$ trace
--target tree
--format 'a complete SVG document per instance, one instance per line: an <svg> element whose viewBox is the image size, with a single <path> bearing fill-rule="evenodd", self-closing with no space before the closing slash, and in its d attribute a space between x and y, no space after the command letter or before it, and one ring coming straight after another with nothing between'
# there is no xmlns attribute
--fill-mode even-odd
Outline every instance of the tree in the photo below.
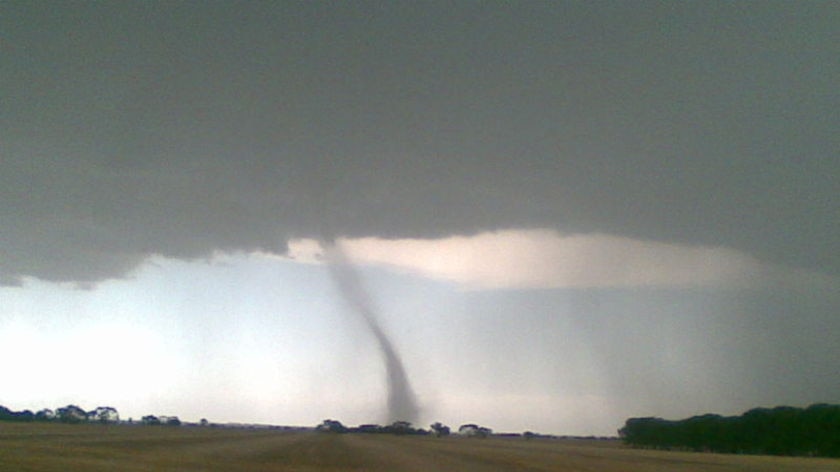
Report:
<svg viewBox="0 0 840 472"><path fill-rule="evenodd" d="M439 422L436 422L430 425L430 429L432 430L436 437L449 436L451 431L449 427Z"/></svg>
<svg viewBox="0 0 840 472"><path fill-rule="evenodd" d="M817 404L804 409L784 406L772 408L754 408L737 417L724 417L712 414L701 415L678 421L670 421L657 418L630 418L618 433L628 445L645 447L690 449L697 451L710 451L728 453L825 456L840 457L840 406Z"/></svg>
<svg viewBox="0 0 840 472"><path fill-rule="evenodd" d="M35 417L35 414L30 410L22 410L24 411L16 412L15 415L15 420L18 421L23 421L27 422L34 421Z"/></svg>
<svg viewBox="0 0 840 472"><path fill-rule="evenodd" d="M347 428L343 424L336 420L326 419L321 424L316 427L316 431L322 432L339 433L343 433L347 432Z"/></svg>
<svg viewBox="0 0 840 472"><path fill-rule="evenodd" d="M39 410L35 415L35 421L50 421L55 420L56 416L55 412L53 410L45 408L46 409Z"/></svg>
<svg viewBox="0 0 840 472"><path fill-rule="evenodd" d="M56 411L56 415L59 421L67 423L80 423L86 421L88 417L86 412L81 408L75 405L68 405L65 407L60 408Z"/></svg>
<svg viewBox="0 0 840 472"><path fill-rule="evenodd" d="M377 424L361 424L352 431L355 432L369 434L383 433L384 428Z"/></svg>
<svg viewBox="0 0 840 472"><path fill-rule="evenodd" d="M406 421L396 421L391 425L387 428L389 433L399 435L413 434L416 432L412 427L411 423Z"/></svg>
<svg viewBox="0 0 840 472"><path fill-rule="evenodd" d="M112 407L107 406L105 407L98 407L94 410L88 413L88 420L97 422L105 424L113 424L119 422L119 415L116 409Z"/></svg>
<svg viewBox="0 0 840 472"><path fill-rule="evenodd" d="M153 415L146 415L141 418L142 423L145 425L160 425L161 423L160 419L157 417Z"/></svg>
<svg viewBox="0 0 840 472"><path fill-rule="evenodd" d="M485 438L492 435L492 429L484 427L479 426L475 424L465 424L460 426L458 430L458 434L465 436L472 437Z"/></svg>
<svg viewBox="0 0 840 472"><path fill-rule="evenodd" d="M26 422L35 420L35 416L30 410L18 411L13 411L8 408L4 406L0 406L0 420L5 421Z"/></svg>

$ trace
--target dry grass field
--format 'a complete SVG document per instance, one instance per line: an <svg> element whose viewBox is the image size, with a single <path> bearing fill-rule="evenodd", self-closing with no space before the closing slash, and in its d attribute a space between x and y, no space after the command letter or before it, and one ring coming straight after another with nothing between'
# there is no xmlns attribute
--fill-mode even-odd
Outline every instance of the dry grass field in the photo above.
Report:
<svg viewBox="0 0 840 472"><path fill-rule="evenodd" d="M475 439L453 437L445 438L378 435L342 435L259 430L183 427L179 428L161 427L0 423L0 471L337 471L489 471L617 472L652 471L694 472L698 471L801 472L840 471L840 460L835 459L746 456L655 451L629 449L614 441L590 441L505 438Z"/></svg>

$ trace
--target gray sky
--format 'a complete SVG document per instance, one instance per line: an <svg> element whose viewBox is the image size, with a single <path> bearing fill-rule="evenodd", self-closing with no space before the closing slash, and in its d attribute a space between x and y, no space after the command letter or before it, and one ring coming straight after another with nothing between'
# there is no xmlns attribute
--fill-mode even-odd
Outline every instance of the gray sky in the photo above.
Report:
<svg viewBox="0 0 840 472"><path fill-rule="evenodd" d="M500 297L492 314L427 304L429 313L383 320L407 350L429 340L402 333L399 327L424 319L432 331L476 344L470 362L479 363L489 345L506 346L512 354L535 342L531 323L559 323L545 332L587 348L572 370L599 366L600 377L576 376L550 361L533 379L554 375L569 383L535 380L528 393L509 391L518 368L506 366L485 387L558 405L558 398L608 398L615 418L647 409L645 385L660 384L662 401L693 389L690 379L726 379L737 393L697 395L697 410L730 410L763 402L837 401L838 382L824 379L827 359L840 358L837 348L840 261L839 226L840 7L831 2L502 2L192 3L3 2L0 8L0 278L3 293L0 334L35 326L57 327L78 305L38 305L42 290L65 293L64 281L84 286L94 318L106 310L93 301L111 286L134 292L149 287L148 272L223 254L239 254L228 270L240 274L262 257L291 279L313 270L323 275L312 240L327 234L345 238L349 253L381 277L390 274L417 298L428 284L444 284L458 307ZM184 333L202 311L187 302L168 308L178 329L138 317L138 326ZM240 295L251 279L228 286L236 303L263 307L291 301ZM456 411L468 395L450 391L431 403ZM213 264L190 262L192 278L224 270ZM439 379L481 371L447 367L441 358ZM372 296L386 298L391 282L370 281ZM565 300L564 308L533 321L556 298ZM673 343L650 338L662 326L670 327ZM185 341L185 365L203 348ZM171 290L189 292L189 280L175 278ZM631 387L626 399L608 393ZM329 289L307 295L336 298ZM524 329L516 343L503 336Z"/></svg>

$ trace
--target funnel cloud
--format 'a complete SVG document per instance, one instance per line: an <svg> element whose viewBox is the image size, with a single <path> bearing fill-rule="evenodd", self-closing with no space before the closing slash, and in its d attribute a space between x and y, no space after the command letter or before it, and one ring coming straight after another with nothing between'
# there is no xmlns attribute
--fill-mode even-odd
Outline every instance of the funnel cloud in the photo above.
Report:
<svg viewBox="0 0 840 472"><path fill-rule="evenodd" d="M389 338L380 325L379 317L372 301L364 288L356 271L339 244L335 242L324 242L324 247L330 273L342 297L364 321L367 327L376 340L385 363L387 386L388 391L387 412L389 422L402 421L417 422L418 410L415 397L400 357Z"/></svg>

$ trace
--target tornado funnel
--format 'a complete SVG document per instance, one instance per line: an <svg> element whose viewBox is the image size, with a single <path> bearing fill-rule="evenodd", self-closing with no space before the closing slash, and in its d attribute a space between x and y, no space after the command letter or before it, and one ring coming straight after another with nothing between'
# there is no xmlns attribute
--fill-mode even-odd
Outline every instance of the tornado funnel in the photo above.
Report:
<svg viewBox="0 0 840 472"><path fill-rule="evenodd" d="M380 325L378 314L367 292L364 288L359 275L338 242L328 241L322 243L331 276L343 298L362 319L369 330L376 340L385 365L386 381L388 391L387 400L388 421L392 423L396 421L416 422L418 413L415 397L404 368L402 361L393 344Z"/></svg>

